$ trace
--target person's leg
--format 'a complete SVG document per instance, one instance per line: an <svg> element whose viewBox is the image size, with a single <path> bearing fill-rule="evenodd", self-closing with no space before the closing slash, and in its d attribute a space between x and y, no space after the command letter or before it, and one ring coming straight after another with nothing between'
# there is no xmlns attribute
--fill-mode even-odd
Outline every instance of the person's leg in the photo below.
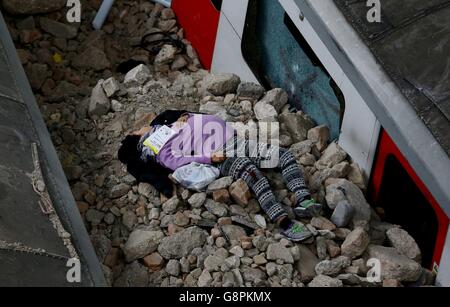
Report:
<svg viewBox="0 0 450 307"><path fill-rule="evenodd" d="M281 148L279 153L280 159L279 167L281 168L283 177L289 190L295 194L296 200L296 204L294 211L297 217L302 218L308 218L320 215L322 210L322 205L315 202L312 198L309 190L306 184L304 175L295 158L291 151Z"/></svg>
<svg viewBox="0 0 450 307"><path fill-rule="evenodd" d="M311 199L311 195L309 190L306 184L304 176L302 171L298 165L296 160L294 156L290 151L286 149L280 148L279 153L280 153L279 160L279 166L282 172L283 177L286 184L289 190L295 194L296 198L297 206L306 200Z"/></svg>
<svg viewBox="0 0 450 307"><path fill-rule="evenodd" d="M243 179L256 196L256 197L265 213L266 213L272 222L278 222L281 218L289 216L282 207L280 203L278 203L272 191L268 180L249 158L228 158L222 165L221 169L222 175L232 177L236 180Z"/></svg>
<svg viewBox="0 0 450 307"><path fill-rule="evenodd" d="M311 198L311 194L306 184L305 177L294 156L290 150L274 146L269 146L262 156L254 161L258 166L262 167L265 161L271 160L273 165L281 169L283 178L288 189L295 194L296 200L296 205L294 211L299 218L307 218L319 215L323 206L319 205Z"/></svg>
<svg viewBox="0 0 450 307"><path fill-rule="evenodd" d="M298 222L289 220L287 213L276 199L270 187L268 180L256 166L250 158L229 158L222 164L221 169L222 175L232 177L236 180L239 179L243 179L256 196L262 208L272 222L277 223L283 230L283 235L295 242L300 242L306 240L312 236L311 232L308 231L304 225Z"/></svg>

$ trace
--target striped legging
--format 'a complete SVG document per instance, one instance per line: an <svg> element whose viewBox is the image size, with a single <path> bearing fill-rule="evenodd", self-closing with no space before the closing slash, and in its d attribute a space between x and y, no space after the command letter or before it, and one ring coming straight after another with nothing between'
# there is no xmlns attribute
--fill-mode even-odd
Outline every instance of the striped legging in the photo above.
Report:
<svg viewBox="0 0 450 307"><path fill-rule="evenodd" d="M285 182L289 190L294 193L298 204L310 198L310 192L306 185L303 174L293 155L289 150L274 146L253 143L254 148L251 150L252 141L245 141L235 138L232 142L226 146L227 160L221 165L221 171L223 176L232 176L235 180L243 179L256 196L263 210L273 222L275 222L288 215L276 198L272 191L268 180L260 170L259 168L265 168L269 165L274 168L280 168ZM244 149L247 156L242 155ZM232 146L236 151L230 151ZM234 154L240 150L240 154Z"/></svg>

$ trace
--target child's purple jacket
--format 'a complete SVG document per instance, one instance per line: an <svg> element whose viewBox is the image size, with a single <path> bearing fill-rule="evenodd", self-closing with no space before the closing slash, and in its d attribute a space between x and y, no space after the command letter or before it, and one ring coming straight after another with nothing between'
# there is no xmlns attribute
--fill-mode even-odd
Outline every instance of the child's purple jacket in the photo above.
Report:
<svg viewBox="0 0 450 307"><path fill-rule="evenodd" d="M174 137L167 142L160 151L157 156L157 161L165 167L174 171L179 168L194 162L205 164L212 164L211 158L214 152L219 150L234 136L235 130L224 121L216 116L210 115L194 114L190 114L187 123L181 128L177 126L177 122L170 127L178 133Z"/></svg>

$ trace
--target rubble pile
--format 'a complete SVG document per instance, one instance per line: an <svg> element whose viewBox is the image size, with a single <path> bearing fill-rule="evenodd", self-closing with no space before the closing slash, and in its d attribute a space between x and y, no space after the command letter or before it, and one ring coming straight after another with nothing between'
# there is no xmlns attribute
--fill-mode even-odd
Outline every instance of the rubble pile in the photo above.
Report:
<svg viewBox="0 0 450 307"><path fill-rule="evenodd" d="M433 274L420 266L421 252L413 238L398 226L384 222L365 200L366 181L360 169L340 146L329 139L329 129L325 126L318 126L305 114L290 110L287 93L280 89L266 90L257 84L242 82L238 76L231 74L213 75L202 69L194 49L183 37L183 30L178 27L173 11L148 1L120 1L114 8L102 31L92 31L89 23L100 1L83 1L83 22L78 25L64 23L64 11L56 4L24 8L12 6L21 1L3 0L4 8L11 14L22 14L7 17L11 32L71 186L75 198L109 283L114 286L170 286L229 287L233 286L314 287L430 285L433 281ZM278 122L281 146L291 149L304 172L314 198L326 206L324 216L302 221L315 236L303 244L294 244L283 237L279 228L269 222L244 181L225 177L212 182L205 192L197 193L178 186L175 195L170 200L161 195L149 184L138 184L117 159L116 154L121 141L127 133L142 128L158 113L168 109L179 109L214 114L231 123L240 134L262 122ZM267 174L276 196L292 216L294 197L286 188L280 174L271 169ZM140 42L148 33L169 33L173 39L150 50ZM373 258L381 262L381 279L374 282L368 278L368 261ZM120 64L130 59L141 62L125 74L116 71ZM166 35L149 36L155 40L165 39Z"/></svg>

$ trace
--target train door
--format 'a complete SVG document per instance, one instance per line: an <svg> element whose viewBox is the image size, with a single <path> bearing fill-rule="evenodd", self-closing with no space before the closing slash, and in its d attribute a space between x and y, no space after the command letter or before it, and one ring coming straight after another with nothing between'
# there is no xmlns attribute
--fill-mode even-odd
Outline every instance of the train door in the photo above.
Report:
<svg viewBox="0 0 450 307"><path fill-rule="evenodd" d="M437 269L442 257L447 235L450 220L412 168L399 149L386 132L382 131L377 155L375 160L370 187L370 197L374 205L381 209L384 220L391 223L399 225L411 234L417 242L422 252L422 265L430 269Z"/></svg>
<svg viewBox="0 0 450 307"><path fill-rule="evenodd" d="M171 0L171 6L177 15L178 21L185 31L186 37L192 44L198 53L202 65L207 69L211 68L217 32L219 23L222 0L197 0L193 1L189 0Z"/></svg>

